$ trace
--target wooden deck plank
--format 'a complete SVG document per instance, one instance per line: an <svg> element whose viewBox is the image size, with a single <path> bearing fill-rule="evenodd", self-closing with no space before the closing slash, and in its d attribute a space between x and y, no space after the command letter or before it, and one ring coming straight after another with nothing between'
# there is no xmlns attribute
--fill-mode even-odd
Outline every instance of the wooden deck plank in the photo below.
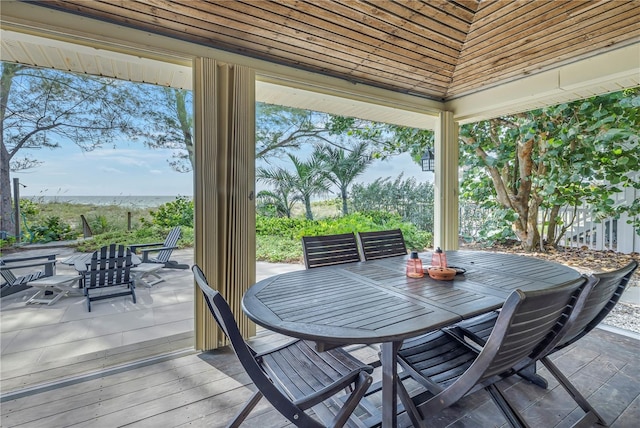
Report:
<svg viewBox="0 0 640 428"><path fill-rule="evenodd" d="M2 381L2 391L4 395L8 392L22 389L65 378L102 370L122 364L176 351L180 349L187 349L193 347L193 332L189 332L115 348L105 351L94 352L75 357L40 363L36 369L30 365L21 370L14 370L9 373L3 372Z"/></svg>
<svg viewBox="0 0 640 428"><path fill-rule="evenodd" d="M640 396L638 396L631 404L610 426L612 428L620 428L635 427L640 419Z"/></svg>
<svg viewBox="0 0 640 428"><path fill-rule="evenodd" d="M11 410L9 421L12 426L27 423L46 426L63 426L59 423L81 423L88 420L110 420L109 416L123 409L127 412L132 407L157 408L158 404L169 399L173 400L178 396L194 396L196 400L201 398L200 388L205 387L210 391L219 393L232 388L228 381L235 378L243 380L239 385L245 385L249 382L248 378L232 358L224 358L217 362L219 368L215 368L195 355L160 364L159 368L154 364L145 368L121 373L59 389L60 397L55 396L55 391L50 391L42 394L42 403L29 406L18 411L12 411L12 402L3 403L3 411ZM124 421L136 415L118 416L120 421ZM120 422L107 423L99 426L117 426ZM52 413L58 413L52 417L48 417ZM199 391L194 395L193 390Z"/></svg>
<svg viewBox="0 0 640 428"><path fill-rule="evenodd" d="M231 350L224 348L216 351L188 355L22 397L2 403L2 427L94 427L98 426L165 427L223 427L255 390ZM575 344L553 355L553 360L612 426L618 428L634 426L638 419L640 404L640 374L637 367L640 342L636 339L597 329ZM531 425L559 428L569 426L582 416L582 412L553 378L546 376L550 386L547 390L536 387L517 377L510 378L500 384L516 404ZM468 397L433 418L433 426L479 427L484 426L502 426L505 422L485 392L481 391ZM266 400L262 399L244 426L283 427L293 426L278 414ZM284 336L262 331L250 342L264 348L289 340ZM377 357L376 347L354 346L349 348L353 354L365 361L374 361ZM400 416L400 426L411 426L407 418ZM544 376L548 374L542 367L538 372ZM372 397L372 403L379 402L379 397Z"/></svg>

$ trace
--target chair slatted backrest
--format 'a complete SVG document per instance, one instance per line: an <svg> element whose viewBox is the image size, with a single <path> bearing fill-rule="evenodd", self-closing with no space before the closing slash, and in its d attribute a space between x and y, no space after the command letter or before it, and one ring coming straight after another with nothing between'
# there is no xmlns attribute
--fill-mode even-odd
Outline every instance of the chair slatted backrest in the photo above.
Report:
<svg viewBox="0 0 640 428"><path fill-rule="evenodd" d="M84 286L91 288L104 287L131 283L130 270L132 266L131 255L131 250L123 245L110 244L102 247L93 254L87 266L87 271L84 272Z"/></svg>
<svg viewBox="0 0 640 428"><path fill-rule="evenodd" d="M16 277L10 269L0 269L0 276L2 276L4 280L8 285L12 285L16 281ZM1 259L0 260L0 267L2 267L6 266L5 262Z"/></svg>
<svg viewBox="0 0 640 428"><path fill-rule="evenodd" d="M157 261L165 263L169 261L173 250L177 245L177 243L181 236L181 229L178 225L170 231L165 240L163 244L164 249L159 251L155 258Z"/></svg>
<svg viewBox="0 0 640 428"><path fill-rule="evenodd" d="M282 413L290 420L294 420L292 415L296 415L295 420L303 426L317 426L318 423L292 403L289 398L274 385L258 364L255 358L256 354L243 339L229 305L220 293L210 287L204 274L198 266L194 265L192 269L196 282L203 294L210 312L217 323L230 341L231 346L243 367L259 391Z"/></svg>
<svg viewBox="0 0 640 428"><path fill-rule="evenodd" d="M402 255L407 255L407 250L403 235L400 229L370 232L359 232L358 237L364 260L371 260Z"/></svg>
<svg viewBox="0 0 640 428"><path fill-rule="evenodd" d="M5 281L7 286L22 285L42 277L51 276L55 274L56 254L45 255L7 259L0 259L0 275ZM39 268L23 275L16 276L11 269L28 268L35 268Z"/></svg>
<svg viewBox="0 0 640 428"><path fill-rule="evenodd" d="M625 290L630 278L639 265L635 260L624 267L611 272L594 274L593 277L597 280L597 284L593 287L591 291L587 296L582 310L577 313L576 318L563 334L557 349L570 345L588 333L600 323L610 312L617 303Z"/></svg>
<svg viewBox="0 0 640 428"><path fill-rule="evenodd" d="M535 355L537 350L548 348L549 341L555 340L558 329L567 319L573 309L572 305L575 301L587 281L583 276L579 278L549 289L530 291L515 290L510 295L503 306L492 332L478 357L470 368L459 380L471 372L477 374L482 371L480 381L505 372L524 360L531 355Z"/></svg>
<svg viewBox="0 0 640 428"><path fill-rule="evenodd" d="M305 266L307 269L325 266L356 262L360 262L360 256L357 243L353 233L318 236L306 236L302 238L302 242Z"/></svg>

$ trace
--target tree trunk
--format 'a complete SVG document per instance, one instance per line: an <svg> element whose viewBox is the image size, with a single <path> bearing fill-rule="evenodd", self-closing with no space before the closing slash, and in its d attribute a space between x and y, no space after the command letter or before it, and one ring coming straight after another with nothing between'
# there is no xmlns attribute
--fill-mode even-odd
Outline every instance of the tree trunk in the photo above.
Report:
<svg viewBox="0 0 640 428"><path fill-rule="evenodd" d="M344 187L342 188L341 188L342 208L342 212L344 216L348 215L347 196L347 189L348 188Z"/></svg>
<svg viewBox="0 0 640 428"><path fill-rule="evenodd" d="M192 125L186 104L186 90L175 90L176 110L178 119L183 136L183 141L188 154L192 170L194 170L195 160L195 152L193 143L192 132L191 134Z"/></svg>
<svg viewBox="0 0 640 428"><path fill-rule="evenodd" d="M10 169L9 157L4 145L5 144L0 144L0 231L5 231L12 234L15 229L14 221L12 213L11 186ZM0 124L0 133L2 130Z"/></svg>
<svg viewBox="0 0 640 428"><path fill-rule="evenodd" d="M547 230L547 234L546 238L547 242L556 246L558 242L557 241L556 236L561 237L562 233L558 234L558 230L557 217L559 213L560 207L559 205L554 205L551 210L549 216L549 220Z"/></svg>
<svg viewBox="0 0 640 428"><path fill-rule="evenodd" d="M313 216L312 212L311 205L310 197L305 197L304 199L306 214L306 218L310 220L313 220Z"/></svg>
<svg viewBox="0 0 640 428"><path fill-rule="evenodd" d="M524 249L527 251L532 251L538 247L540 243L540 233L538 227L538 210L539 206L536 202L529 210L529 215L527 225L527 238L524 242Z"/></svg>
<svg viewBox="0 0 640 428"><path fill-rule="evenodd" d="M14 219L12 213L11 188L10 165L11 156L8 151L4 143L4 120L6 112L9 95L14 75L21 67L17 64L2 64L2 76L0 80L0 231L4 231L12 233L15 229Z"/></svg>

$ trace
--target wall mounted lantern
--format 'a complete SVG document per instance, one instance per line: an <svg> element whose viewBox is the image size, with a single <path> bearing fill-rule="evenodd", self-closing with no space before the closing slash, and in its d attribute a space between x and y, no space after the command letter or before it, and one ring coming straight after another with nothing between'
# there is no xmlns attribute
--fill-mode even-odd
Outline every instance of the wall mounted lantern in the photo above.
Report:
<svg viewBox="0 0 640 428"><path fill-rule="evenodd" d="M434 155L431 149L427 149L427 151L422 155L421 160L422 171L427 172L433 172L434 170L434 164L435 162Z"/></svg>

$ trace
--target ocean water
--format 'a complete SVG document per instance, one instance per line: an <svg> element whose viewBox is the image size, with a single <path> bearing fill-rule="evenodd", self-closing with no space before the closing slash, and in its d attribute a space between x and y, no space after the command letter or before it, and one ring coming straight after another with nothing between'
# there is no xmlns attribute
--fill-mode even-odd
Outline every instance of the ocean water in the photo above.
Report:
<svg viewBox="0 0 640 428"><path fill-rule="evenodd" d="M178 196L88 196L70 196L65 195L61 196L23 196L21 197L39 203L55 203L53 202L64 203L83 204L92 205L113 205L126 207L139 208L157 207L165 203L175 201Z"/></svg>

